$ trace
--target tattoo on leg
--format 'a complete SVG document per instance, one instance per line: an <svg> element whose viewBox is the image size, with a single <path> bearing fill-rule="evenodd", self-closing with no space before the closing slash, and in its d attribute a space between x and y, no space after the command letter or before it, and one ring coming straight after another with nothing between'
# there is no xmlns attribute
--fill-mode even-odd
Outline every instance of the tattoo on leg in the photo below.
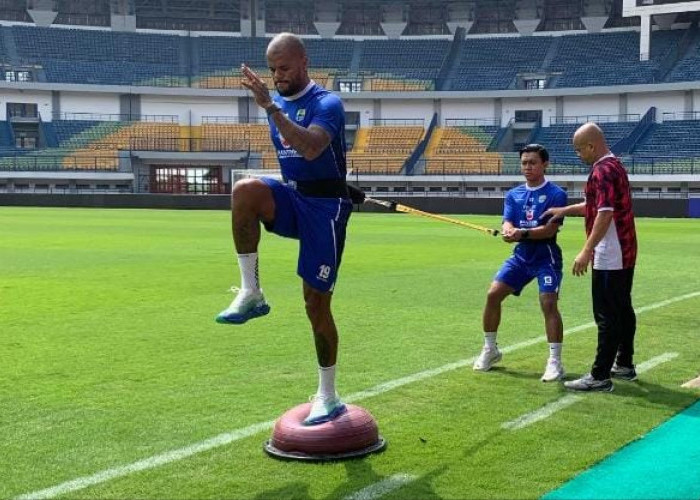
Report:
<svg viewBox="0 0 700 500"><path fill-rule="evenodd" d="M260 237L260 230L259 223L246 223L234 224L234 241L236 248L239 253L247 253L256 252Z"/></svg>
<svg viewBox="0 0 700 500"><path fill-rule="evenodd" d="M324 367L333 366L336 362L338 341L337 343L337 333L326 334L319 332L314 332L314 337L318 362L320 366Z"/></svg>

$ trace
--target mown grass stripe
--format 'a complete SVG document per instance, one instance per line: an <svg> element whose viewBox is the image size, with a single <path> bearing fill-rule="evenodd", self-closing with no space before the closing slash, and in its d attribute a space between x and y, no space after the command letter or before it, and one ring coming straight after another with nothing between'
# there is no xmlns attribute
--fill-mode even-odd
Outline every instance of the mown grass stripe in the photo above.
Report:
<svg viewBox="0 0 700 500"><path fill-rule="evenodd" d="M104 470L95 474L70 480L55 486L20 495L15 500L46 499L77 491L118 478L178 461L189 457L242 439L272 428L274 420L255 424L210 438L206 440L181 448L165 452L133 463ZM471 357L436 368L384 383L369 389L351 394L344 398L348 402L359 401L374 396L382 394L399 387L471 365L476 357ZM700 295L700 291L669 299L637 309L638 314ZM544 336L503 347L502 352L510 352L543 342ZM594 327L594 323L590 322L565 330L565 335Z"/></svg>
<svg viewBox="0 0 700 500"><path fill-rule="evenodd" d="M503 423L501 427L505 429L514 430L521 429L539 421L544 420L558 411L568 407L582 399L580 395L568 394L534 411L523 415L511 421Z"/></svg>
<svg viewBox="0 0 700 500"><path fill-rule="evenodd" d="M344 500L372 500L378 498L387 494L415 480L417 477L407 474L396 474L377 483L376 483L345 497Z"/></svg>
<svg viewBox="0 0 700 500"><path fill-rule="evenodd" d="M523 415L511 421L504 423L501 427L505 429L516 430L521 429L549 417L558 411L564 409L581 400L581 396L574 394L568 394L538 409ZM679 353L665 353L639 364L636 369L638 374L644 373L661 364L677 357Z"/></svg>

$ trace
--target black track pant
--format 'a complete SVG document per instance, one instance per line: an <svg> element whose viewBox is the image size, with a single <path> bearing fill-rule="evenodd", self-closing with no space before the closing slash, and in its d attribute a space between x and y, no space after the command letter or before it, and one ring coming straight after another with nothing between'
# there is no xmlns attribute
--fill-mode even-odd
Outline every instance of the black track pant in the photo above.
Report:
<svg viewBox="0 0 700 500"><path fill-rule="evenodd" d="M592 270L592 297L594 317L598 328L598 341L596 357L591 372L594 379L601 380L610 378L610 369L617 358L618 365L626 367L633 367L634 341L636 326L636 318L631 299L631 293L633 281L634 268L618 270Z"/></svg>

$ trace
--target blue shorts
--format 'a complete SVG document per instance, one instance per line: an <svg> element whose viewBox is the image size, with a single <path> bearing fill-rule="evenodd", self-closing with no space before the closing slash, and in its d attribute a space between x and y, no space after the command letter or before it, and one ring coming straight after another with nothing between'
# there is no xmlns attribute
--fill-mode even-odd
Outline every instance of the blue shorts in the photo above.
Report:
<svg viewBox="0 0 700 500"><path fill-rule="evenodd" d="M548 262L532 265L527 264L515 256L512 256L506 260L495 276L494 280L501 282L513 288L514 290L513 294L518 296L526 285L536 277L538 281L540 293L558 293L563 277L562 266Z"/></svg>
<svg viewBox="0 0 700 500"><path fill-rule="evenodd" d="M261 178L271 188L275 203L275 216L273 224L264 224L267 230L278 235L299 240L300 244L297 273L311 287L322 292L333 291L344 248L347 224L352 210L352 204L350 200L339 198L318 198L304 196L291 187L272 178Z"/></svg>

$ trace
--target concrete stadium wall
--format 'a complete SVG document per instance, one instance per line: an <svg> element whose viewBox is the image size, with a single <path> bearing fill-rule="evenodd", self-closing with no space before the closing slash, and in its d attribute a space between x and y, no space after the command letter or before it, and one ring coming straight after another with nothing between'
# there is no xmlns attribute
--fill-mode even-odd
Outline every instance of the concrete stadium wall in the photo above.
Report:
<svg viewBox="0 0 700 500"><path fill-rule="evenodd" d="M0 195L0 206L69 207L117 208L136 209L142 208L161 209L185 209L228 210L230 206L229 195L219 195L194 196L186 195L128 194L54 195L13 193ZM395 201L429 212L451 214L470 214L501 215L504 201L500 198L418 197L393 197ZM635 215L642 217L667 217L682 218L691 216L700 217L700 199L634 199ZM388 210L372 205L362 205L358 210L364 212L385 212ZM569 199L573 203L581 200Z"/></svg>
<svg viewBox="0 0 700 500"><path fill-rule="evenodd" d="M424 119L427 125L435 112L439 114L441 126L448 119L479 118L500 119L502 126L506 126L517 110L538 110L542 112L544 126L549 126L551 118L558 116L611 115L630 113L644 114L652 105L658 108L657 120L661 120L663 113L691 112L700 109L700 92L696 89L697 81L666 84L560 89L544 89L540 91L514 90L467 92L362 92L341 94L346 110L360 112L361 126L369 125L371 119ZM28 82L19 89L6 87L13 82L0 82L0 100L21 103L37 103L43 121L50 121L55 113L123 114L120 106L120 95L132 95L140 101L140 113L144 115L177 115L181 125L200 125L204 116L240 116L240 110L248 108L252 117L265 118L265 111L252 103L245 90L149 87L105 86ZM6 120L6 110L3 105L0 109L0 121Z"/></svg>
<svg viewBox="0 0 700 500"><path fill-rule="evenodd" d="M52 113L46 115L42 112L42 120L51 122L53 113L81 113L117 115L120 114L120 105L119 94L99 94L80 92L66 92L59 93L59 109L52 109ZM76 116L71 119L81 119Z"/></svg>

